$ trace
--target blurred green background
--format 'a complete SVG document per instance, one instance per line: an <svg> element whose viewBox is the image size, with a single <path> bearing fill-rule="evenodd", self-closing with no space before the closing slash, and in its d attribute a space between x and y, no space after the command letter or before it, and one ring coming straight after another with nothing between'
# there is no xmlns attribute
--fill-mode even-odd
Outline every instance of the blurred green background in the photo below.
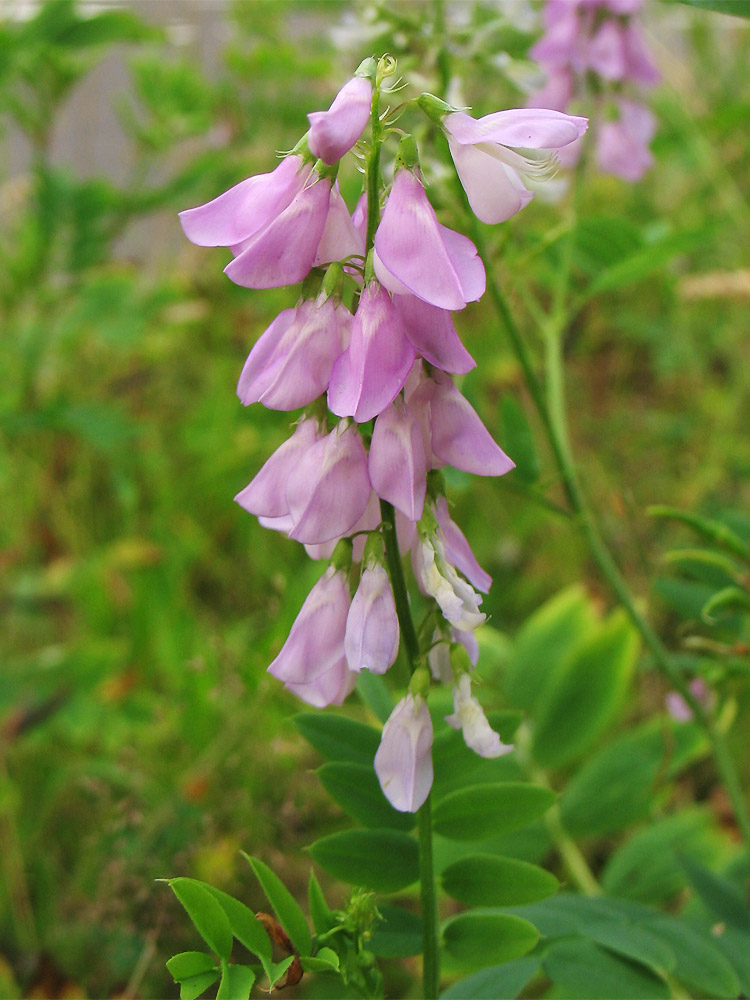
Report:
<svg viewBox="0 0 750 1000"><path fill-rule="evenodd" d="M257 2L11 3L0 28L0 319L0 456L2 655L0 678L0 994L35 996L177 996L163 960L196 943L183 913L157 877L190 873L252 900L257 894L238 849L261 856L296 890L307 881L306 843L339 823L339 813L308 773L316 758L287 719L298 707L265 672L320 568L295 544L263 528L231 501L287 433L289 416L239 404L234 389L245 355L277 312L295 302L295 289L249 293L222 276L228 252L191 247L182 237L176 214L275 164L275 151L291 148L306 127L305 113L325 107L365 54L395 51L412 96L430 84L437 52L428 3L393 3L387 15L361 3ZM659 557L679 530L649 520L645 507L663 502L709 513L747 512L750 498L748 192L750 188L750 30L746 21L671 4L649 3L649 36L665 79L651 100L659 122L653 171L636 187L588 171L574 261L581 303L566 344L572 428L579 468L618 559L671 646L678 647L693 596L670 579ZM578 578L604 606L612 604L569 523L524 495L523 484L451 478L456 517L496 584L484 604L495 628L511 634L540 601ZM518 76L535 24L533 7L457 4L455 54L467 97L479 113L524 104ZM462 387L502 444L504 397L526 406L521 377L488 304L458 316L457 327L479 364ZM543 302L556 268L546 237L560 224L561 208L540 198L496 234L498 277L522 313L528 288ZM664 689L645 674L630 710L633 719L661 706ZM541 482L555 498L551 464L541 451ZM685 798L701 796L701 772L686 778ZM589 299L584 289L604 275L602 293ZM740 703L739 734L747 733L748 705ZM523 326L535 349L534 323ZM356 195L352 173L343 190Z"/></svg>

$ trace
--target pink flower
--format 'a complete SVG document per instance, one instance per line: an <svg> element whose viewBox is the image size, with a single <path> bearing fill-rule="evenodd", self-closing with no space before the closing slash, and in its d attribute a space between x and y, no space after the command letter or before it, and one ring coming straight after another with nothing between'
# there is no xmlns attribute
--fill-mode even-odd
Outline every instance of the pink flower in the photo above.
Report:
<svg viewBox="0 0 750 1000"><path fill-rule="evenodd" d="M183 230L190 241L201 246L237 246L262 230L284 211L305 186L312 172L312 164L304 162L301 155L290 155L283 160L273 172L254 176L244 180L208 203L179 213Z"/></svg>
<svg viewBox="0 0 750 1000"><path fill-rule="evenodd" d="M391 503L411 521L417 521L421 518L425 499L427 466L420 429L415 419L403 401L398 400L378 415L373 432L368 461L370 480L375 491L381 498Z"/></svg>
<svg viewBox="0 0 750 1000"><path fill-rule="evenodd" d="M484 623L486 616L480 611L481 599L467 582L459 576L455 568L447 558L444 540L440 531L424 532L420 529L420 533L412 551L412 563L418 584L423 593L433 598L438 604L445 619L459 630L473 630Z"/></svg>
<svg viewBox="0 0 750 1000"><path fill-rule="evenodd" d="M399 645L399 628L394 599L387 572L379 562L372 560L364 567L358 588L350 607L346 624L345 649L349 669L358 672L363 669L383 675L396 659Z"/></svg>
<svg viewBox="0 0 750 1000"><path fill-rule="evenodd" d="M461 729L467 746L482 757L487 758L499 757L512 751L514 746L501 743L499 735L491 728L483 710L477 700L471 694L471 680L469 674L464 673L454 687L454 713L446 717L445 721L455 729Z"/></svg>
<svg viewBox="0 0 750 1000"><path fill-rule="evenodd" d="M338 359L331 375L328 399L330 409L339 416L353 416L358 423L370 420L389 405L401 389L414 362L414 350L407 338L402 323L389 295L377 282L371 281L363 290L352 325L349 347Z"/></svg>
<svg viewBox="0 0 750 1000"><path fill-rule="evenodd" d="M403 323L406 335L418 354L434 366L444 371L460 374L465 374L477 365L463 345L455 329L450 312L432 305L412 295L394 295L393 302Z"/></svg>
<svg viewBox="0 0 750 1000"><path fill-rule="evenodd" d="M653 87L661 81L661 74L652 59L639 24L631 19L624 29L625 56L627 65L626 74L628 79L647 87Z"/></svg>
<svg viewBox="0 0 750 1000"><path fill-rule="evenodd" d="M618 105L620 115L619 120L605 122L601 127L596 150L597 163L601 170L632 182L639 180L654 161L648 145L655 131L655 120L653 114L645 106L633 101L620 99Z"/></svg>
<svg viewBox="0 0 750 1000"><path fill-rule="evenodd" d="M312 265L317 266L335 261L342 261L352 256L364 256L365 246L365 236L357 227L339 191L337 182L331 188L328 212L325 224Z"/></svg>
<svg viewBox="0 0 750 1000"><path fill-rule="evenodd" d="M451 520L447 498L440 497L436 500L434 508L438 524L442 532L447 560L461 572L478 591L488 594L492 584L492 577L484 571L477 561L466 538L456 523Z"/></svg>
<svg viewBox="0 0 750 1000"><path fill-rule="evenodd" d="M341 305L336 305L332 299L321 301L306 300L296 308L286 310L279 315L261 336L250 353L240 376L237 393L244 406L258 401L270 409L290 410L307 405L327 390L334 364L348 342L351 314Z"/></svg>
<svg viewBox="0 0 750 1000"><path fill-rule="evenodd" d="M411 170L403 168L396 171L392 190L387 202L375 238L374 266L377 277L386 288L395 294L411 294L441 309L462 309L470 301L478 301L485 289L484 267L473 243L465 237L439 224L421 183Z"/></svg>
<svg viewBox="0 0 750 1000"><path fill-rule="evenodd" d="M338 161L355 143L361 135L369 120L372 100L372 85L369 79L356 75L341 89L328 110L324 112L314 112L308 115L311 126L308 138L310 151L329 165Z"/></svg>
<svg viewBox="0 0 750 1000"><path fill-rule="evenodd" d="M289 508L286 498L286 487L289 477L312 446L319 438L319 428L316 420L307 419L300 422L293 435L272 454L248 486L234 497L235 501L249 512L257 516L275 519L289 515Z"/></svg>
<svg viewBox="0 0 750 1000"><path fill-rule="evenodd" d="M383 729L380 746L375 756L374 765L383 793L396 810L415 813L423 804L429 793L433 778L433 769L431 752L433 739L432 722L424 699L410 693L396 705Z"/></svg>
<svg viewBox="0 0 750 1000"><path fill-rule="evenodd" d="M349 587L346 573L331 566L311 590L300 611L280 652L268 668L268 672L284 683L287 688L311 705L322 707L331 704L341 704L357 679L348 669L344 649L344 638L350 603Z"/></svg>
<svg viewBox="0 0 750 1000"><path fill-rule="evenodd" d="M407 396L408 405L417 418L423 430L428 461L432 458L432 468L447 464L470 473L489 476L502 475L514 468L515 464L494 441L476 412L455 386L450 376L435 371L432 378L423 376L416 389Z"/></svg>
<svg viewBox="0 0 750 1000"><path fill-rule="evenodd" d="M627 74L627 64L624 27L618 22L610 19L603 22L591 40L588 51L588 62L590 69L606 80L622 80Z"/></svg>
<svg viewBox="0 0 750 1000"><path fill-rule="evenodd" d="M292 524L288 537L302 542L316 544L348 534L364 512L370 499L371 489L367 468L367 457L360 434L355 425L341 422L333 431L313 444L300 459L290 474L286 486L286 499Z"/></svg>
<svg viewBox="0 0 750 1000"><path fill-rule="evenodd" d="M443 121L455 167L475 215L483 222L493 224L505 221L525 206L534 196L524 183L542 180L554 169L555 161L549 152L572 142L583 134L588 126L587 119L568 115L548 109L516 109L497 112L477 120L462 112L447 113Z"/></svg>

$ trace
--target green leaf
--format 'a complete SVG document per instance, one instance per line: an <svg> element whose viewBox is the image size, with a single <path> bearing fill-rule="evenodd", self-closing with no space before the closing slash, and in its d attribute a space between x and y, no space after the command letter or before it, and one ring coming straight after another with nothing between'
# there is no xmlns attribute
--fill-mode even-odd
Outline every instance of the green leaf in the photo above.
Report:
<svg viewBox="0 0 750 1000"><path fill-rule="evenodd" d="M710 597L701 608L701 618L709 624L715 623L715 612L725 610L735 611L739 609L745 611L750 610L750 595L742 587L730 586L722 589Z"/></svg>
<svg viewBox="0 0 750 1000"><path fill-rule="evenodd" d="M538 971L541 965L538 958L522 958L503 964L490 967L460 980L441 993L440 1000L465 1000L470 997L474 1000L514 1000Z"/></svg>
<svg viewBox="0 0 750 1000"><path fill-rule="evenodd" d="M301 959L302 969L307 972L325 972L338 971L340 967L338 955L331 949L327 948L323 948L313 956L307 956Z"/></svg>
<svg viewBox="0 0 750 1000"><path fill-rule="evenodd" d="M606 728L622 704L637 661L639 642L637 633L622 610L611 615L601 627L578 648L552 680L538 706L538 718L534 733L532 753L536 761L546 767L562 767L578 757L590 747Z"/></svg>
<svg viewBox="0 0 750 1000"><path fill-rule="evenodd" d="M368 947L377 957L390 958L410 957L421 954L423 947L423 931L421 918L410 911L388 904L382 904L378 907L382 920L376 926Z"/></svg>
<svg viewBox="0 0 750 1000"><path fill-rule="evenodd" d="M231 928L225 912L207 888L195 880L184 878L169 879L169 885L185 909L201 936L211 949L223 959L228 960L232 952L233 937Z"/></svg>
<svg viewBox="0 0 750 1000"><path fill-rule="evenodd" d="M507 782L471 786L452 792L434 805L433 824L435 832L450 839L461 840L483 839L522 827L542 815L555 801L554 793L544 788L519 782Z"/></svg>
<svg viewBox="0 0 750 1000"><path fill-rule="evenodd" d="M194 1000L219 979L219 971L214 971L205 973L183 980L180 984L180 1000Z"/></svg>
<svg viewBox="0 0 750 1000"><path fill-rule="evenodd" d="M357 691L364 703L382 723L386 722L390 715L394 706L394 699L390 689L381 675L375 674L367 670L361 670L357 680Z"/></svg>
<svg viewBox="0 0 750 1000"><path fill-rule="evenodd" d="M215 1000L249 1000L250 993L255 981L255 973L250 966L237 964L227 965L223 974L217 995Z"/></svg>
<svg viewBox="0 0 750 1000"><path fill-rule="evenodd" d="M685 852L704 859L715 857L718 847L717 835L712 828L712 821L709 814L699 809L690 809L657 822L633 835L611 855L602 874L601 883L609 895L648 902L660 902L669 898L684 888L687 880L683 869L677 861L676 851Z"/></svg>
<svg viewBox="0 0 750 1000"><path fill-rule="evenodd" d="M700 537L721 547L744 560L750 559L750 545L746 542L727 525L719 521L685 511L666 505L655 505L648 508L647 513L651 516L680 522L692 528Z"/></svg>
<svg viewBox="0 0 750 1000"><path fill-rule="evenodd" d="M588 636L595 623L594 613L584 590L577 585L557 594L538 609L528 618L519 631L506 673L505 684L507 696L514 705L532 712L557 671L564 662L567 655Z"/></svg>
<svg viewBox="0 0 750 1000"><path fill-rule="evenodd" d="M745 933L750 935L750 911L747 900L736 886L727 879L711 871L691 857L680 853L678 857L679 863L686 873L690 883L706 905L720 918Z"/></svg>
<svg viewBox="0 0 750 1000"><path fill-rule="evenodd" d="M272 965L272 971L269 980L270 986L272 991L276 984L283 977L294 960L294 956L288 956L279 962Z"/></svg>
<svg viewBox="0 0 750 1000"><path fill-rule="evenodd" d="M618 831L646 817L652 805L653 789L660 772L666 751L665 735L672 733L670 727L659 720L655 721L614 740L587 759L568 783L561 797L560 805L563 822L567 830L575 837L600 836Z"/></svg>
<svg viewBox="0 0 750 1000"><path fill-rule="evenodd" d="M552 874L537 866L526 862L488 854L474 854L463 858L448 866L442 873L443 890L450 896L470 906L496 906L517 905L534 901L553 895L558 889L559 883Z"/></svg>
<svg viewBox="0 0 750 1000"><path fill-rule="evenodd" d="M233 934L249 951L258 956L263 964L266 971L270 968L272 953L271 943L263 925L259 922L252 911L244 903L219 889L204 883L198 883L210 892L219 903L229 919L230 926Z"/></svg>
<svg viewBox="0 0 750 1000"><path fill-rule="evenodd" d="M449 955L463 965L479 968L519 958L535 947L539 939L539 933L531 923L518 917L493 912L479 911L469 911L447 920L443 926L441 936L445 948Z"/></svg>
<svg viewBox="0 0 750 1000"><path fill-rule="evenodd" d="M435 733L432 751L434 777L433 782L433 800L446 792L446 787L460 779L461 786L481 766L483 758L468 748L461 732L446 726Z"/></svg>
<svg viewBox="0 0 750 1000"><path fill-rule="evenodd" d="M208 953L192 951L175 955L166 962L166 966L173 979L177 982L209 972L215 971L215 961Z"/></svg>
<svg viewBox="0 0 750 1000"><path fill-rule="evenodd" d="M680 2L687 4L700 9L746 18L750 18L750 0L680 0Z"/></svg>
<svg viewBox="0 0 750 1000"><path fill-rule="evenodd" d="M676 957L675 976L689 988L718 997L734 998L740 992L741 984L730 963L707 934L701 934L682 920L665 916L654 916L645 926L653 934L667 943Z"/></svg>
<svg viewBox="0 0 750 1000"><path fill-rule="evenodd" d="M715 928L713 942L730 963L740 982L741 993L745 996L750 996L750 950L747 946L747 936L741 933L731 926L727 926L723 928Z"/></svg>
<svg viewBox="0 0 750 1000"><path fill-rule="evenodd" d="M536 450L532 431L524 410L513 395L506 393L502 399L500 410L504 446L516 464L515 474L525 483L530 484L535 483L540 477L540 463Z"/></svg>
<svg viewBox="0 0 750 1000"><path fill-rule="evenodd" d="M294 717L293 721L304 738L326 759L336 761L346 761L371 765L380 743L381 735L379 731L371 727L339 715L318 713L301 713Z"/></svg>
<svg viewBox="0 0 750 1000"><path fill-rule="evenodd" d="M578 221L575 233L575 263L591 279L608 267L630 256L643 246L643 240L637 227L627 220L620 217L596 215Z"/></svg>
<svg viewBox="0 0 750 1000"><path fill-rule="evenodd" d="M261 861L242 852L244 856L251 866L262 888L278 919L300 955L309 955L312 947L312 939L305 915L291 894L271 869Z"/></svg>
<svg viewBox="0 0 750 1000"><path fill-rule="evenodd" d="M579 939L554 942L542 955L542 965L547 976L564 990L564 996L574 1000L600 1000L604 997L612 1000L668 1000L671 994L666 984L645 968L614 955L591 941Z"/></svg>
<svg viewBox="0 0 750 1000"><path fill-rule="evenodd" d="M336 926L336 920L326 901L323 893L315 874L311 870L308 888L308 906L315 933L319 936L324 934Z"/></svg>
<svg viewBox="0 0 750 1000"><path fill-rule="evenodd" d="M348 815L368 827L409 830L416 824L416 814L396 811L384 796L372 764L359 764L348 762L330 762L318 768L317 773L326 790Z"/></svg>
<svg viewBox="0 0 750 1000"><path fill-rule="evenodd" d="M355 830L332 834L315 842L309 849L316 862L327 871L344 882L384 893L395 892L417 881L419 874L418 851L416 841L405 833L383 829L379 830Z"/></svg>
<svg viewBox="0 0 750 1000"><path fill-rule="evenodd" d="M587 936L596 943L626 958L635 960L650 969L663 978L675 968L676 958L671 948L661 939L653 934L646 928L622 921L618 922L611 921L588 927Z"/></svg>
<svg viewBox="0 0 750 1000"><path fill-rule="evenodd" d="M147 25L131 14L125 11L109 11L74 22L57 38L60 44L78 48L120 42L146 41L160 38L162 33L152 26Z"/></svg>

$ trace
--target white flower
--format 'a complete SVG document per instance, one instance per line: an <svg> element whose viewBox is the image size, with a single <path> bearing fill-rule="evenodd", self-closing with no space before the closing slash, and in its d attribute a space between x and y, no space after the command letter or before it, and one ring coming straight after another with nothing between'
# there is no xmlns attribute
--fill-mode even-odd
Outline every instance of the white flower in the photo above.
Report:
<svg viewBox="0 0 750 1000"><path fill-rule="evenodd" d="M429 536L421 535L415 553L415 572L424 592L433 597L438 603L445 618L460 630L472 630L484 623L486 616L479 609L481 598L467 582L459 576L456 570L447 560L443 540L438 532Z"/></svg>
<svg viewBox="0 0 750 1000"><path fill-rule="evenodd" d="M454 728L462 730L467 746L481 756L487 758L499 757L512 751L513 745L503 745L498 734L491 728L483 710L479 703L471 694L471 680L469 674L464 673L454 687L454 713L444 720Z"/></svg>

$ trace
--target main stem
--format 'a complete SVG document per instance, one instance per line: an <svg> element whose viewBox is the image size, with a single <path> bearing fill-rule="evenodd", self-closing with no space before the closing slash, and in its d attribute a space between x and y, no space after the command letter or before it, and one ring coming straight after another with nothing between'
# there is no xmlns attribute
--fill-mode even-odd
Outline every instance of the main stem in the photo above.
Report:
<svg viewBox="0 0 750 1000"><path fill-rule="evenodd" d="M439 992L440 972L440 957L438 939L438 919L433 856L431 805L431 796L429 795L418 811L418 830L420 890L423 930L423 995L426 1000L436 1000ZM411 613L396 532L394 507L382 499L380 505L386 556L403 643L411 673L415 671L417 659L420 653L418 639Z"/></svg>

